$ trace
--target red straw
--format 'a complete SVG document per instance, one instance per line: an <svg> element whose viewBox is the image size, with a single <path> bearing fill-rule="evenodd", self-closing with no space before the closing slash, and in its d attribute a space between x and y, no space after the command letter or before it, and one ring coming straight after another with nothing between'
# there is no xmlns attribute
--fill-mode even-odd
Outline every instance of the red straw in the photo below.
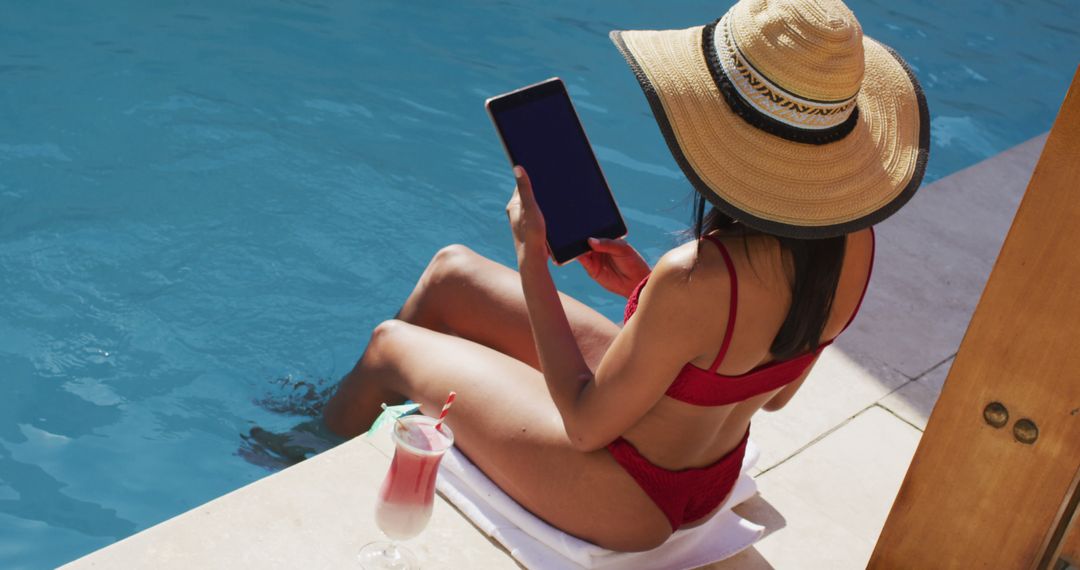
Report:
<svg viewBox="0 0 1080 570"><path fill-rule="evenodd" d="M435 427L440 430L443 422L456 397L456 392L451 391L442 409Z"/></svg>

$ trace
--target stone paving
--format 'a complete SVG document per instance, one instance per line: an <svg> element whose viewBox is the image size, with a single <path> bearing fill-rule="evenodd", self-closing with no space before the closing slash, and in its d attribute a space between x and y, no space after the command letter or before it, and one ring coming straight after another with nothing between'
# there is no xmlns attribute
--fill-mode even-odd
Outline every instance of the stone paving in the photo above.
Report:
<svg viewBox="0 0 1080 570"><path fill-rule="evenodd" d="M751 435L763 451L755 473L761 494L735 509L743 516L767 527L767 535L754 547L708 568L855 569L866 565L1011 222L1045 140L1045 134L923 188L904 210L877 227L878 245L874 275L859 317L841 339L826 352L796 398L780 412L758 414ZM388 465L387 450L360 438L243 488L69 564L71 569L138 567L171 568L352 568L358 545L378 537L371 514L375 491ZM514 568L518 565L440 497L432 524L414 544L436 568Z"/></svg>

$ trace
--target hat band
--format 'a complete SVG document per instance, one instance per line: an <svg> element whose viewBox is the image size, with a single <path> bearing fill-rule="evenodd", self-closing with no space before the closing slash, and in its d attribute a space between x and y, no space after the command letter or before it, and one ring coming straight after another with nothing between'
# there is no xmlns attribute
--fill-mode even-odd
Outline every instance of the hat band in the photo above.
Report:
<svg viewBox="0 0 1080 570"><path fill-rule="evenodd" d="M819 101L802 97L777 85L755 67L743 53L731 32L731 16L724 15L714 33L714 43L718 48L718 56L725 73L743 98L760 111L794 127L819 130L835 126L847 119L855 103L855 95L836 101Z"/></svg>
<svg viewBox="0 0 1080 570"><path fill-rule="evenodd" d="M823 102L805 99L782 89L754 68L740 52L731 37L726 16L703 27L703 49L706 62L715 83L732 111L752 126L785 139L808 144L825 144L842 139L853 130L858 118L858 109L854 96L842 101Z"/></svg>

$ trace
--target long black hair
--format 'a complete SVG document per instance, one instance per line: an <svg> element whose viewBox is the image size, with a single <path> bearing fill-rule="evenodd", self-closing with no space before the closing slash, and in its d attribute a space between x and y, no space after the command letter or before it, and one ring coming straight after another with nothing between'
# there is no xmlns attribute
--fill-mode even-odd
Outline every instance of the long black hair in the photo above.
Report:
<svg viewBox="0 0 1080 570"><path fill-rule="evenodd" d="M769 235L778 241L783 251L789 254L794 266L794 275L791 306L769 350L776 360L785 360L818 348L823 330L830 314L846 250L846 236L818 239L798 239L767 234L747 227L712 206L706 215L705 208L706 198L696 193L693 234L700 244L701 237L716 230L725 235L738 235L744 239L754 235Z"/></svg>

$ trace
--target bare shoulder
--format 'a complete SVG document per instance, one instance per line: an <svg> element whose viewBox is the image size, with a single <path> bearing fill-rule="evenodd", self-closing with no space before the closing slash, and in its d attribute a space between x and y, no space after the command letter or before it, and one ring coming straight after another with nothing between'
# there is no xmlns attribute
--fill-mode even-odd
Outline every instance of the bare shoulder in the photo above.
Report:
<svg viewBox="0 0 1080 570"><path fill-rule="evenodd" d="M663 299L662 303L678 306L688 313L700 312L703 301L716 298L718 294L722 295L730 286L729 271L717 252L710 252L697 241L691 241L671 249L660 258L650 276L649 285L645 289L646 294L657 300Z"/></svg>
<svg viewBox="0 0 1080 570"><path fill-rule="evenodd" d="M666 253L658 260L641 295L636 318L638 327L649 330L650 337L659 340L656 344L677 347L673 353L683 363L699 358L703 353L713 350L712 338L721 333L728 316L728 303L717 303L715 299L727 299L730 294L730 283L727 270L722 261L717 265L714 260L707 259L704 246L700 252L695 240L676 247Z"/></svg>
<svg viewBox="0 0 1080 570"><path fill-rule="evenodd" d="M695 289L709 287L715 282L727 280L728 271L726 266L720 259L719 253L711 256L701 241L691 241L673 248L663 255L657 263L652 273L658 278L671 283L681 283L684 287Z"/></svg>

